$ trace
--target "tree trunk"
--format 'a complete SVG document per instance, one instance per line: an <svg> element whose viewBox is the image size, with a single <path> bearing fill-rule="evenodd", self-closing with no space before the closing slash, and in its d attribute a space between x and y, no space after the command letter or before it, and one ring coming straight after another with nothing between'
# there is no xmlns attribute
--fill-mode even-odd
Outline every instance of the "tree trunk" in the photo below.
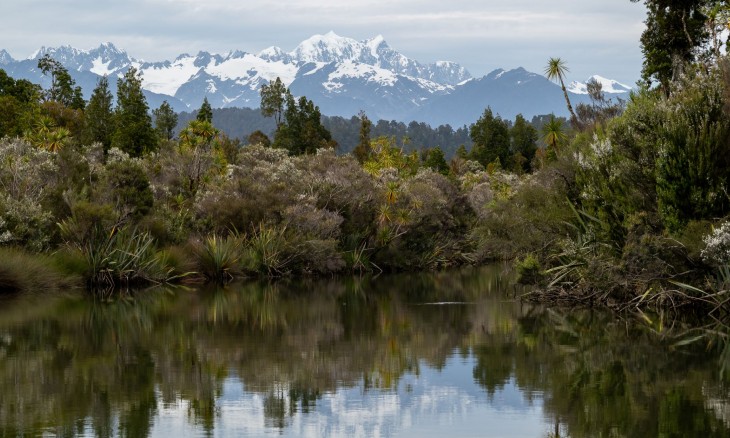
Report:
<svg viewBox="0 0 730 438"><path fill-rule="evenodd" d="M576 130L578 127L578 120L573 108L569 99L568 93L563 81L562 77L559 77L561 86L563 91L567 106L568 109L571 116L571 123Z"/></svg>

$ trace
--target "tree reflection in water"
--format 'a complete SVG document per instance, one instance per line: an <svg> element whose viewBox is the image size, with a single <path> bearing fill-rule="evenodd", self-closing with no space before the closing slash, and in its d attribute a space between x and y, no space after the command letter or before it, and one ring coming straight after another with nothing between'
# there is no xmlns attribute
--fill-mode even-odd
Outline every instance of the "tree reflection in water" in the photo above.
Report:
<svg viewBox="0 0 730 438"><path fill-rule="evenodd" d="M361 394L394 393L396 400L407 400L414 384L426 370L449 373L450 364L471 361L472 374L462 381L478 385L477 397L488 404L509 385L517 387L524 402L542 408L545 436L581 437L614 436L712 437L730 435L730 409L726 372L720 373L718 363L723 346L702 341L672 349L666 333L660 335L649 325L629 316L622 318L598 311L549 309L515 301L507 279L497 267L422 275L272 283L251 283L201 290L148 290L110 301L97 301L73 294L64 297L28 296L0 301L0 436L41 435L149 436L164 413L183 408L190 428L211 436L221 426L224 386L237 380L241 392L261 399L265 429L286 431L297 415L323 415L322 398L346 390L359 390Z"/></svg>

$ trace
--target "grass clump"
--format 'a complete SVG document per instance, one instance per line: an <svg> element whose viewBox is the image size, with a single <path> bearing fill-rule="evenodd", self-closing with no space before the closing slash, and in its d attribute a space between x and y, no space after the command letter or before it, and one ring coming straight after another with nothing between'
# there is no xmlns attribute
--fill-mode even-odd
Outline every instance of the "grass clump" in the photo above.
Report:
<svg viewBox="0 0 730 438"><path fill-rule="evenodd" d="M241 257L241 242L239 236L231 235L225 238L215 235L206 238L201 242L193 244L193 250L196 256L199 271L209 279L218 283L225 283L234 279L235 275L241 272L239 261Z"/></svg>
<svg viewBox="0 0 730 438"><path fill-rule="evenodd" d="M71 275L66 275L58 266L54 257L28 253L22 250L10 247L0 247L0 286L0 293L22 293L37 290L58 290L79 285L78 279Z"/></svg>
<svg viewBox="0 0 730 438"><path fill-rule="evenodd" d="M91 233L85 238L67 240L67 246L83 260L83 275L88 285L92 288L105 288L117 286L127 286L133 284L170 282L174 277L174 271L168 264L166 254L157 250L154 240L150 234L131 227L112 228L109 232L102 227L94 227ZM62 233L69 237L68 228L62 225Z"/></svg>

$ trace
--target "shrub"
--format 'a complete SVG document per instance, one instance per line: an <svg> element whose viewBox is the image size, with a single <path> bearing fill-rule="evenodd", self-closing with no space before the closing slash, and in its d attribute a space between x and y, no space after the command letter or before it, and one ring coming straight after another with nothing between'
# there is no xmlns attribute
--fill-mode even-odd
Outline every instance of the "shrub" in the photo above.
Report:
<svg viewBox="0 0 730 438"><path fill-rule="evenodd" d="M521 260L518 261L516 265L516 269L518 276L518 282L521 284L536 284L541 282L544 276L539 260L535 255L530 253Z"/></svg>
<svg viewBox="0 0 730 438"><path fill-rule="evenodd" d="M666 103L666 116L659 130L661 134L661 146L657 164L657 192L660 212L668 229L673 232L680 231L690 219L703 219L722 216L730 211L730 200L727 195L728 183L728 167L730 163L730 118L725 110L724 89L718 74L714 71L709 73L698 72L693 77L684 79Z"/></svg>
<svg viewBox="0 0 730 438"><path fill-rule="evenodd" d="M730 264L730 222L725 222L717 228L713 229L711 233L706 236L703 240L706 248L701 251L701 258L707 263L713 266L718 267Z"/></svg>

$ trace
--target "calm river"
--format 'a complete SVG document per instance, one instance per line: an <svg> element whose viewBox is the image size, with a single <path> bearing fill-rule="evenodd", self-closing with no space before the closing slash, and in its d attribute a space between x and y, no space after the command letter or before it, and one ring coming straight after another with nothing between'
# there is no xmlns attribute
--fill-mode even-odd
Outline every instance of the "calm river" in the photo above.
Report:
<svg viewBox="0 0 730 438"><path fill-rule="evenodd" d="M730 371L722 365L730 361L720 337L677 346L700 332L691 332L682 337L683 325L669 323L657 315L616 315L600 311L553 309L519 302L501 269L492 267L433 274L299 282L249 283L222 288L149 290L115 300L94 300L83 294L47 296L42 293L0 299L0 436L177 437L217 436L352 437L730 437Z"/></svg>

